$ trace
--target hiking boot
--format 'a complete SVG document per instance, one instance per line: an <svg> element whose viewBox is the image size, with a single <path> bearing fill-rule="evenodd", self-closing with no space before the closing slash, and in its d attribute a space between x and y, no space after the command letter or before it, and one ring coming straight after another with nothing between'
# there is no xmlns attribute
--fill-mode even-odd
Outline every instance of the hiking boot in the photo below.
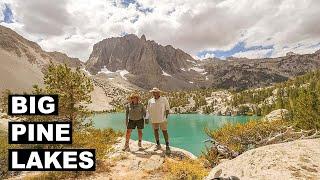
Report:
<svg viewBox="0 0 320 180"><path fill-rule="evenodd" d="M129 145L127 144L126 143L122 150L125 151L130 151Z"/></svg>
<svg viewBox="0 0 320 180"><path fill-rule="evenodd" d="M171 150L169 146L166 146L166 153L167 155L171 154Z"/></svg>
<svg viewBox="0 0 320 180"><path fill-rule="evenodd" d="M142 142L140 141L138 141L138 147L141 148L142 148Z"/></svg>
<svg viewBox="0 0 320 180"><path fill-rule="evenodd" d="M156 145L154 149L154 151L155 151L161 150L161 145L159 144L160 145Z"/></svg>

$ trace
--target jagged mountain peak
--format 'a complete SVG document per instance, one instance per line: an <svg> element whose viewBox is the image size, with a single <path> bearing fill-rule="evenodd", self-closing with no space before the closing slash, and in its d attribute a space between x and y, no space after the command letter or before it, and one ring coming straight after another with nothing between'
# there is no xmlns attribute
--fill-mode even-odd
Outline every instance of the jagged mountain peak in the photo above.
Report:
<svg viewBox="0 0 320 180"><path fill-rule="evenodd" d="M143 34L140 39L144 41L146 41L146 36Z"/></svg>
<svg viewBox="0 0 320 180"><path fill-rule="evenodd" d="M145 34L139 38L133 34L129 34L122 37L118 37L105 39L95 44L89 59L86 63L86 69L92 74L98 74L103 69L107 69L109 72L113 72L125 70L129 72L128 76L128 80L135 84L145 88L149 88L153 86L156 86L159 81L162 83L164 88L170 88L171 84L178 84L178 88L188 88L192 86L187 80L189 75L180 69L187 69L193 66L195 60L188 54L179 49L174 48L171 45L163 46L151 40L146 40ZM161 78L167 80L162 82ZM197 75L192 73L191 73L191 75Z"/></svg>

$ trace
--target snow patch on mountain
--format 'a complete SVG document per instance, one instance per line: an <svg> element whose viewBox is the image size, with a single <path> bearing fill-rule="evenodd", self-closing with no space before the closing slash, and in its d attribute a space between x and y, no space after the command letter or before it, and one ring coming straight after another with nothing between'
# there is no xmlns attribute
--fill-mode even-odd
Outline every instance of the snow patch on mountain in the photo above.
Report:
<svg viewBox="0 0 320 180"><path fill-rule="evenodd" d="M187 59L186 61L190 62L194 64L195 64L197 63L191 60Z"/></svg>
<svg viewBox="0 0 320 180"><path fill-rule="evenodd" d="M98 74L103 73L108 75L116 73L119 73L121 77L125 80L126 80L128 79L124 76L130 73L128 71L124 69L125 70L118 70L115 72L111 71L106 68L106 66L104 66L98 73ZM110 78L109 78L110 80L112 79Z"/></svg>
<svg viewBox="0 0 320 180"><path fill-rule="evenodd" d="M118 70L115 72L119 72L121 77L125 80L126 80L128 79L124 76L130 73L126 70Z"/></svg>
<svg viewBox="0 0 320 180"><path fill-rule="evenodd" d="M190 70L188 71L193 70L197 72L202 73L206 70L198 67L193 67L188 69Z"/></svg>
<svg viewBox="0 0 320 180"><path fill-rule="evenodd" d="M84 68L80 69L88 75L88 76L92 76L92 74Z"/></svg>
<svg viewBox="0 0 320 180"><path fill-rule="evenodd" d="M115 73L111 71L106 68L106 66L104 66L98 73L98 74L102 73L106 74L110 74Z"/></svg>
<svg viewBox="0 0 320 180"><path fill-rule="evenodd" d="M169 74L162 70L162 75L171 77L172 75Z"/></svg>

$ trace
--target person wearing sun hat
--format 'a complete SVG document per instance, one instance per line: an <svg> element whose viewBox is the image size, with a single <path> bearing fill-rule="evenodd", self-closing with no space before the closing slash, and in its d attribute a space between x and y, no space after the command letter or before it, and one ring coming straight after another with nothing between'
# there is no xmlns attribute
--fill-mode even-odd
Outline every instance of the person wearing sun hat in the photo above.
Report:
<svg viewBox="0 0 320 180"><path fill-rule="evenodd" d="M125 121L127 129L126 132L126 140L125 145L123 149L124 151L128 151L130 150L129 146L129 142L132 130L137 128L138 132L138 137L139 139L138 144L139 148L142 148L142 129L144 129L144 119L146 114L146 110L143 104L141 103L140 102L140 95L136 93L132 93L128 98L129 102L125 107L126 113L126 117Z"/></svg>
<svg viewBox="0 0 320 180"><path fill-rule="evenodd" d="M161 149L161 147L159 139L159 129L161 128L166 144L166 153L170 155L171 151L169 145L169 137L167 127L167 119L169 114L170 106L168 101L166 97L161 96L161 91L157 88L156 87L149 91L151 92L153 96L148 102L147 110L149 118L152 124L153 129L156 142L156 146L154 150L156 151Z"/></svg>

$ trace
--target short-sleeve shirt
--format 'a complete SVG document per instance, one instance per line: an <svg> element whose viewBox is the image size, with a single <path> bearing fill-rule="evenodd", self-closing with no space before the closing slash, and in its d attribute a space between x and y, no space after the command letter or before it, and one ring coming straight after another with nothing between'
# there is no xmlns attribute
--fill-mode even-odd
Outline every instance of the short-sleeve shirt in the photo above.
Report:
<svg viewBox="0 0 320 180"><path fill-rule="evenodd" d="M169 103L166 97L160 97L157 99L153 98L148 101L148 106L147 108L149 117L152 123L161 123L167 121L166 116L166 111L171 109L170 108Z"/></svg>
<svg viewBox="0 0 320 180"><path fill-rule="evenodd" d="M126 107L126 116L128 119L129 120L139 120L143 119L146 113L145 106L144 108L143 104L139 103L137 104L128 104Z"/></svg>

